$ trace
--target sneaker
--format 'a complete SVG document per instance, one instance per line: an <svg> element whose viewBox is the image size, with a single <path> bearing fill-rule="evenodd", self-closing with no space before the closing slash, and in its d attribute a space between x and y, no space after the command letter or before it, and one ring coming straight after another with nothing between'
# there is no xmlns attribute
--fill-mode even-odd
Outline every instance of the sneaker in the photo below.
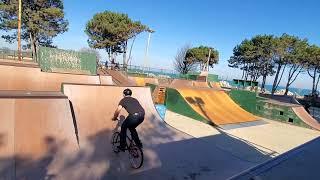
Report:
<svg viewBox="0 0 320 180"><path fill-rule="evenodd" d="M137 148L138 146L141 150L143 147L142 143L138 144L137 143Z"/></svg>
<svg viewBox="0 0 320 180"><path fill-rule="evenodd" d="M117 146L118 149L123 152L125 151L125 148L121 146Z"/></svg>

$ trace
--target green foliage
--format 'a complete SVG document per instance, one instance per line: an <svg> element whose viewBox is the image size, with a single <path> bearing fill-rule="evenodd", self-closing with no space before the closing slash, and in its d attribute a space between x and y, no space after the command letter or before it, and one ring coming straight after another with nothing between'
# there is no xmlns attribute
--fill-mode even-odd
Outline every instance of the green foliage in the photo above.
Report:
<svg viewBox="0 0 320 180"><path fill-rule="evenodd" d="M101 13L98 13L87 23L85 31L89 38L88 43L91 48L104 49L108 52L110 58L112 54L121 53L126 53L127 45L127 41L131 38L141 33L141 32L149 30L148 27L142 24L138 21L134 21L129 18L127 14L111 12L110 11L106 11Z"/></svg>
<svg viewBox="0 0 320 180"><path fill-rule="evenodd" d="M200 47L195 47L188 50L185 57L185 61L190 64L197 63L195 64L200 64L201 71L202 70L206 67L207 62L211 68L213 65L218 63L219 58L219 54L218 51L211 47L203 46L198 46ZM209 64L208 61L208 57L209 59ZM210 58L209 56L210 53Z"/></svg>
<svg viewBox="0 0 320 180"><path fill-rule="evenodd" d="M236 46L233 51L233 54L228 61L229 63L229 67L238 68L244 71L242 79L248 80L249 76L251 80L256 81L260 76L264 76L273 75L274 71L273 70L273 63L270 61L272 57L273 47L273 43L274 37L271 35L259 35L254 37L250 40L244 40L241 44Z"/></svg>
<svg viewBox="0 0 320 180"><path fill-rule="evenodd" d="M186 54L191 47L190 45L184 45L182 48L178 49L177 53L174 59L173 65L175 70L181 74L183 75L196 70L196 67L194 63L189 63L185 60L186 58Z"/></svg>
<svg viewBox="0 0 320 180"><path fill-rule="evenodd" d="M313 45L307 48L307 54L308 62L306 63L307 69L307 71L309 75L312 79L313 83L312 88L312 95L315 96L317 95L318 84L320 79L320 47L316 46L317 45Z"/></svg>
<svg viewBox="0 0 320 180"><path fill-rule="evenodd" d="M300 39L299 37L283 34L282 36L278 37L271 35L258 35L249 40L246 39L234 48L233 54L228 61L229 63L229 67L236 68L240 68L243 72L242 79L247 80L249 79L255 81L262 76L262 88L263 90L267 77L275 75L273 83L272 93L274 93L282 79L285 69L289 68L287 76L286 95L290 86L296 79L300 73L304 71L308 67L315 67L309 64L312 62L311 52L315 52L309 48L308 40L304 39Z"/></svg>
<svg viewBox="0 0 320 180"><path fill-rule="evenodd" d="M22 32L21 36L24 41L29 42L30 38L32 42L27 44L27 49L31 46L35 49L37 45L52 47L52 38L63 32L67 31L68 22L64 19L63 4L63 0L30 0L28 1L22 1ZM2 35L5 40L11 43L17 39L17 35L15 31L11 31L17 29L17 22L18 0L0 0L0 29L10 34Z"/></svg>

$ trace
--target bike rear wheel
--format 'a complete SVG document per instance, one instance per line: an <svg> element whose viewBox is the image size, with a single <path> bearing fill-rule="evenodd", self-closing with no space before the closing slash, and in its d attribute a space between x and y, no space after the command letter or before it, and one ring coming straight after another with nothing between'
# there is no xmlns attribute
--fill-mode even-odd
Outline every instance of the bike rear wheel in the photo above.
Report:
<svg viewBox="0 0 320 180"><path fill-rule="evenodd" d="M143 159L144 161L143 153L142 149L138 147L133 143L131 143L128 149L130 163L131 163L132 168L138 169L139 168L143 165Z"/></svg>
<svg viewBox="0 0 320 180"><path fill-rule="evenodd" d="M118 148L119 145L120 147L120 134L119 132L115 132L112 137L112 141L111 142L113 151L116 153L119 153L120 151Z"/></svg>

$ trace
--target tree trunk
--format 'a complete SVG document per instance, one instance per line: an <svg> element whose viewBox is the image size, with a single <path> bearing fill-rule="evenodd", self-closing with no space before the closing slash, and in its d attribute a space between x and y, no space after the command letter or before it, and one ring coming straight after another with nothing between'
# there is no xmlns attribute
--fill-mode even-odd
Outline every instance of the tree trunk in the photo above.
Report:
<svg viewBox="0 0 320 180"><path fill-rule="evenodd" d="M290 87L289 80L286 85L285 91L284 95L287 96L289 89L289 85Z"/></svg>
<svg viewBox="0 0 320 180"><path fill-rule="evenodd" d="M37 49L35 40L34 35L30 32L29 34L31 43L32 55L34 61L38 62L37 55Z"/></svg>
<svg viewBox="0 0 320 180"><path fill-rule="evenodd" d="M245 73L245 64L244 64L242 72L242 75L241 80L243 80Z"/></svg>
<svg viewBox="0 0 320 180"><path fill-rule="evenodd" d="M123 66L126 71L127 64L127 60L126 56L127 52L126 54L127 48L127 41L126 41L123 48Z"/></svg>
<svg viewBox="0 0 320 180"><path fill-rule="evenodd" d="M133 47L136 37L135 35L134 37L130 48L129 55L129 56L127 60L127 64L129 64L130 59L131 61L132 56L131 55Z"/></svg>
<svg viewBox="0 0 320 180"><path fill-rule="evenodd" d="M319 73L318 77L315 89L315 92L317 92L319 82L320 78L320 74Z"/></svg>
<svg viewBox="0 0 320 180"><path fill-rule="evenodd" d="M288 95L287 94L289 90L290 85L295 81L298 76L302 71L302 68L304 68L299 65L293 65L290 70L288 76L288 80L286 86L286 90L284 95ZM296 73L298 69L301 69L297 72L299 73Z"/></svg>
<svg viewBox="0 0 320 180"><path fill-rule="evenodd" d="M282 67L282 66L279 62L278 65L275 77L272 88L272 93L271 91L272 95L273 95L276 90L276 86L278 79L279 74Z"/></svg>
<svg viewBox="0 0 320 180"><path fill-rule="evenodd" d="M315 68L314 71L313 78L312 76L313 80L312 93L312 95L315 95L315 86L316 74L317 68Z"/></svg>
<svg viewBox="0 0 320 180"><path fill-rule="evenodd" d="M261 86L261 91L265 92L263 91L265 91L265 87L266 79L267 77L265 73L263 76L263 78Z"/></svg>
<svg viewBox="0 0 320 180"><path fill-rule="evenodd" d="M287 83L285 88L285 92L284 95L286 96L288 93L291 79L295 71L292 72L292 71L295 67L295 65L293 65L290 69L289 73L288 74L288 78Z"/></svg>

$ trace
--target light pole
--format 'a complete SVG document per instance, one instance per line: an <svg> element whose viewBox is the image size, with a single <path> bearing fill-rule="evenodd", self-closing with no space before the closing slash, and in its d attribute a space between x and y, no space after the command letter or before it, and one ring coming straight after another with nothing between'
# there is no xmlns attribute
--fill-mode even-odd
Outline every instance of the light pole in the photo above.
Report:
<svg viewBox="0 0 320 180"><path fill-rule="evenodd" d="M20 61L22 60L21 53L21 14L22 4L22 0L19 0L18 16L18 60Z"/></svg>
<svg viewBox="0 0 320 180"><path fill-rule="evenodd" d="M148 54L151 37L151 34L155 32L154 30L149 29L147 30L148 34L148 37L146 49L145 54L144 62L144 66L147 67L148 63Z"/></svg>

